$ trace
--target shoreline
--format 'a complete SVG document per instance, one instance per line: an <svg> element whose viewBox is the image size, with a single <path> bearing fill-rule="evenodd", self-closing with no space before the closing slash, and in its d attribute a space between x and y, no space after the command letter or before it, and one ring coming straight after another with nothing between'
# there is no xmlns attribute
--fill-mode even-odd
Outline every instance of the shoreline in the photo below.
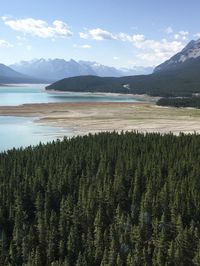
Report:
<svg viewBox="0 0 200 266"><path fill-rule="evenodd" d="M115 102L107 103L109 102L97 103L86 102L84 103L59 103L37 104L26 104L18 106L0 106L0 115L3 116L34 117L34 122L41 125L55 127L62 129L61 135L59 131L55 132L55 136L64 137L67 129L71 130L73 136L81 135L85 135L89 133L95 133L105 131L128 131L149 132L158 132L162 134L172 132L170 133L179 134L180 132L187 133L200 133L200 110L194 109L189 109L165 108L157 106L153 103L143 102Z"/></svg>
<svg viewBox="0 0 200 266"><path fill-rule="evenodd" d="M45 86L50 84L44 83L32 83L34 84L28 83L12 83L10 84L0 84L0 88L3 87L17 87L15 88L20 87L26 87L39 86L43 86L43 85Z"/></svg>
<svg viewBox="0 0 200 266"><path fill-rule="evenodd" d="M46 93L52 94L50 93L57 94L68 94L72 93L83 94L81 93L88 95L93 95L93 94L105 96L130 96L132 98L136 98L134 99L142 101L147 102L157 102L161 97L146 95L148 94L133 94L129 93L127 94L123 93L119 93L103 92L82 92L66 91L50 90L46 90L46 88L45 88L41 90L45 92Z"/></svg>

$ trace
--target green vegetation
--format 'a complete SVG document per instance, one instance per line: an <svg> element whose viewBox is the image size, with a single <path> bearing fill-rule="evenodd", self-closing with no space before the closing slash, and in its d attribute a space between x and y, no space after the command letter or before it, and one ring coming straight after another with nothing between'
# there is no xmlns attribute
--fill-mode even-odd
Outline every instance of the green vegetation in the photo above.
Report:
<svg viewBox="0 0 200 266"><path fill-rule="evenodd" d="M164 106L182 107L187 107L200 108L200 97L198 96L194 96L192 97L173 98L162 98L157 101L157 105Z"/></svg>
<svg viewBox="0 0 200 266"><path fill-rule="evenodd" d="M120 84L118 78L114 78L93 76L88 75L90 76L79 76L70 78L66 78L56 82L51 85L46 87L47 90L71 91L78 92L104 92L123 93L127 93L128 89L122 86L124 85Z"/></svg>
<svg viewBox="0 0 200 266"><path fill-rule="evenodd" d="M200 61L198 60L191 60L184 65L175 69L152 73L151 75L130 76L128 77L112 78L92 76L83 76L68 78L58 81L52 84L45 89L49 90L71 91L96 92L105 92L124 93L147 94L151 96L170 97L191 97L195 93L200 93L200 77L199 73Z"/></svg>
<svg viewBox="0 0 200 266"><path fill-rule="evenodd" d="M54 142L50 144L18 150L14 149L5 153L0 153L0 265L42 265L98 266L161 265L200 265L200 181L199 177L200 145L200 135L184 135L176 136L172 135L125 133L102 133L97 135L92 135Z"/></svg>

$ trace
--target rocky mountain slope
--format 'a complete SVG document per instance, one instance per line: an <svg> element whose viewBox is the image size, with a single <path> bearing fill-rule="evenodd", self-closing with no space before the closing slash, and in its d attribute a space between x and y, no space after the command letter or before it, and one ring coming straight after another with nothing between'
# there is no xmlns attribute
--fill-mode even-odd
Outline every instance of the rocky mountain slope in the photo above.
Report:
<svg viewBox="0 0 200 266"><path fill-rule="evenodd" d="M194 63L195 68L197 64L198 63L200 67L200 39L199 39L195 41L194 40L190 41L184 48L184 49L170 58L170 59L159 65L154 69L154 73L160 73L164 71L174 71L186 68L191 68Z"/></svg>

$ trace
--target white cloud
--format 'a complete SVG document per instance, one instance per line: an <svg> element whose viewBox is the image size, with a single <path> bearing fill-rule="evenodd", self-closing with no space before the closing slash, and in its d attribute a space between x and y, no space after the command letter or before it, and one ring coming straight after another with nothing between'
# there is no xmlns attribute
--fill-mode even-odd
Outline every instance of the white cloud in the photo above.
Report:
<svg viewBox="0 0 200 266"><path fill-rule="evenodd" d="M182 36L186 36L190 33L188 31L184 31L183 30L179 31L179 34Z"/></svg>
<svg viewBox="0 0 200 266"><path fill-rule="evenodd" d="M20 36L16 36L16 39L19 41L26 41L26 38L23 36L24 37Z"/></svg>
<svg viewBox="0 0 200 266"><path fill-rule="evenodd" d="M124 33L120 33L115 35L108 31L98 28L91 30L86 30L80 33L80 37L84 39L105 40L105 39L112 40L117 40L125 42L130 42L136 49L136 58L141 61L141 63L148 65L155 65L160 63L168 59L175 54L181 50L185 46L184 42L187 38L188 32L186 31L179 31L177 40L168 40L164 39L160 40L147 39L143 34L137 34L131 35ZM171 33L174 31L171 27L166 28L166 32ZM117 60L117 57L113 57L114 60Z"/></svg>
<svg viewBox="0 0 200 266"><path fill-rule="evenodd" d="M118 34L118 39L123 41L127 41L131 43L136 48L137 48L138 52L136 56L138 59L142 60L148 64L158 64L164 61L181 50L184 46L183 41L182 43L183 38L181 41L169 41L165 39L163 39L159 41L145 38L145 36L141 34L134 35L130 35L123 33ZM186 34L186 32L182 33L181 32L182 35Z"/></svg>
<svg viewBox="0 0 200 266"><path fill-rule="evenodd" d="M0 47L8 47L6 48L10 47L13 47L13 45L8 42L4 40L0 40Z"/></svg>
<svg viewBox="0 0 200 266"><path fill-rule="evenodd" d="M118 60L121 59L117 56L114 56L113 58L114 60Z"/></svg>
<svg viewBox="0 0 200 266"><path fill-rule="evenodd" d="M145 40L145 36L141 34L129 35L125 33L121 33L117 35L117 39L119 40L131 42L138 42L143 41Z"/></svg>
<svg viewBox="0 0 200 266"><path fill-rule="evenodd" d="M169 34L173 33L173 31L172 27L168 26L165 30L165 33Z"/></svg>
<svg viewBox="0 0 200 266"><path fill-rule="evenodd" d="M138 53L137 57L152 64L158 64L168 59L172 56L178 52L182 49L183 49L184 45L182 42L178 41L168 41L164 39L160 41L150 40L146 40L142 43L139 44L137 43L134 45L142 51L143 52Z"/></svg>
<svg viewBox="0 0 200 266"><path fill-rule="evenodd" d="M184 31L183 30L179 31L176 35L175 33L174 37L177 41L178 40L187 40L187 37L189 33L188 31Z"/></svg>
<svg viewBox="0 0 200 266"><path fill-rule="evenodd" d="M80 32L79 34L80 38L85 39L89 39L89 34L87 33Z"/></svg>
<svg viewBox="0 0 200 266"><path fill-rule="evenodd" d="M194 33L194 37L198 39L200 38L200 33L196 33L195 35Z"/></svg>
<svg viewBox="0 0 200 266"><path fill-rule="evenodd" d="M81 45L80 47L85 49L89 49L93 46L86 44L85 45Z"/></svg>
<svg viewBox="0 0 200 266"><path fill-rule="evenodd" d="M86 30L88 31L82 32L79 33L80 37L80 38L85 39L92 39L100 41L105 40L113 40L117 38L110 32L99 28L95 28L97 29Z"/></svg>
<svg viewBox="0 0 200 266"><path fill-rule="evenodd" d="M151 39L147 39L143 34L137 34L131 35L124 33L120 33L115 35L108 31L97 28L98 29L87 30L85 28L85 32L80 32L80 37L84 39L105 40L105 39L110 40L119 40L125 42L129 42L136 48L137 53L136 57L146 62L151 62L151 64L157 64L162 62L181 50L184 46L183 41L187 39L188 31L179 31L177 40L170 41L163 39L159 41ZM169 34L173 32L173 30L171 27L167 27L165 31ZM113 59L117 60L117 58L113 57Z"/></svg>
<svg viewBox="0 0 200 266"><path fill-rule="evenodd" d="M73 45L75 48L79 48L88 49L92 48L92 46L88 44L83 45L79 45L75 44Z"/></svg>
<svg viewBox="0 0 200 266"><path fill-rule="evenodd" d="M37 20L32 18L20 19L12 20L5 17L1 19L4 21L5 25L9 26L13 30L21 32L25 34L28 34L42 38L56 38L60 37L62 38L71 37L73 34L70 30L68 25L60 20L56 20L52 23L51 27L46 21L37 19Z"/></svg>
<svg viewBox="0 0 200 266"><path fill-rule="evenodd" d="M5 21L9 18L7 16L3 16L0 18L4 21Z"/></svg>

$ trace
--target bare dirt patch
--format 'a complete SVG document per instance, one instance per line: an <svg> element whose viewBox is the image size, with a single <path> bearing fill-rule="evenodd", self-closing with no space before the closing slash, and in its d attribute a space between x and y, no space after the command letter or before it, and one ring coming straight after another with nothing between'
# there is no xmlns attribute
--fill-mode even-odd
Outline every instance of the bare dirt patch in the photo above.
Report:
<svg viewBox="0 0 200 266"><path fill-rule="evenodd" d="M186 133L193 133L195 132L200 133L200 110L196 109L188 109L166 108L157 106L153 103L144 103L138 102L136 103L60 103L38 104L29 104L18 106L0 107L0 115L19 116L26 116L37 117L36 122L51 126L71 128L73 131L74 135L82 135L84 134L105 131L135 130L141 132L157 132L164 133L171 132L178 134L180 131Z"/></svg>

